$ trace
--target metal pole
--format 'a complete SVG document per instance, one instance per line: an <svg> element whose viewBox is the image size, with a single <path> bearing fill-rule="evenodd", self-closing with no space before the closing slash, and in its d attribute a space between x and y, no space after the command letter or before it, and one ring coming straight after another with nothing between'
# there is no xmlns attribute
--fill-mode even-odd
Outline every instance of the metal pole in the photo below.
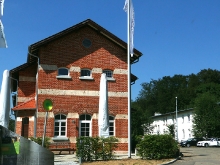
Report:
<svg viewBox="0 0 220 165"><path fill-rule="evenodd" d="M42 147L44 147L45 136L46 132L46 127L48 115L48 111L46 111L45 120L44 127L44 131L42 141Z"/></svg>
<svg viewBox="0 0 220 165"><path fill-rule="evenodd" d="M178 143L178 120L177 107L177 96L176 99L176 139Z"/></svg>
<svg viewBox="0 0 220 165"><path fill-rule="evenodd" d="M130 103L131 99L131 85L130 81L131 77L130 76L131 72L130 61L130 9L131 11L130 6L130 0L128 0L127 17L127 41L128 39L127 44L127 58L128 74L127 72L128 76L128 158L131 158L131 111L130 113L131 109Z"/></svg>

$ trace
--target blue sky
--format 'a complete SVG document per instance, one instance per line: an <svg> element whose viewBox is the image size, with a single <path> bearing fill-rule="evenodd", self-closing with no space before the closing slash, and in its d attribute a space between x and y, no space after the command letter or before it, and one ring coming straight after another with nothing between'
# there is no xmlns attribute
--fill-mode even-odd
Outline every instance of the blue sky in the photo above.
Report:
<svg viewBox="0 0 220 165"><path fill-rule="evenodd" d="M192 73L197 73L201 70L210 68L220 70L220 0L133 0L135 16L134 47L143 53L143 55L138 63L132 65L131 72L139 78L132 87L132 99L134 100L138 95L141 89L141 83L148 82L152 79L157 80L165 76L172 76L176 74L188 75ZM12 69L26 62L28 46L58 32L76 24L89 18L120 38L127 42L127 15L123 10L125 0L65 0L61 1L47 0L40 0L32 1L28 0L16 1L5 0L4 9L4 13L2 21L7 42L9 48L0 48L0 83L2 80L3 71Z"/></svg>

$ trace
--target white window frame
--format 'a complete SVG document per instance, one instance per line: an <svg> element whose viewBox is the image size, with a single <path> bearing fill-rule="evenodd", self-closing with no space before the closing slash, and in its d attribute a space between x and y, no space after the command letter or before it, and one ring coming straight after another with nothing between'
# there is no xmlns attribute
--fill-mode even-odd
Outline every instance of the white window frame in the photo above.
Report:
<svg viewBox="0 0 220 165"><path fill-rule="evenodd" d="M89 137L93 136L92 135L92 117L93 116L89 115L90 117L90 120L82 120L79 118L80 119L79 122L79 136L83 136L81 134L81 124L83 123L87 124L85 123L89 123ZM84 115L88 115L88 114L81 114ZM80 114L80 116L81 116L81 115Z"/></svg>
<svg viewBox="0 0 220 165"><path fill-rule="evenodd" d="M67 116L63 114L58 114L54 116L54 137L51 139L56 140L68 140L67 135ZM65 121L65 135L61 135L61 127L62 129L61 123L64 123ZM55 135L55 127L56 129L55 123L59 123L59 127L58 125L59 129L59 133L58 134L60 135ZM55 119L57 115L62 115L66 117L65 119Z"/></svg>
<svg viewBox="0 0 220 165"><path fill-rule="evenodd" d="M92 75L92 70L91 70L87 68L83 68L82 70L81 68L80 75L79 79L81 79L84 80L82 79L87 80L93 80ZM82 75L82 71L89 71L90 73L89 77L88 75Z"/></svg>
<svg viewBox="0 0 220 165"><path fill-rule="evenodd" d="M110 115L109 116L109 126L110 128L110 123L113 123L113 131L109 131L111 130L108 128L109 136L115 136L115 117ZM110 132L113 132L113 135L110 135ZM110 120L110 118L111 117L114 119Z"/></svg>
<svg viewBox="0 0 220 165"><path fill-rule="evenodd" d="M103 70L103 73L105 73L107 78L107 81L115 81L115 79L113 78L113 71L109 69L105 69ZM111 74L111 76L109 76ZM109 74L109 73L111 73Z"/></svg>
<svg viewBox="0 0 220 165"><path fill-rule="evenodd" d="M69 75L69 69L64 67L61 67L57 69L57 74L56 78L68 79L72 79L71 78ZM64 69L68 71L68 74L59 74L59 70L60 70L63 69L64 71Z"/></svg>

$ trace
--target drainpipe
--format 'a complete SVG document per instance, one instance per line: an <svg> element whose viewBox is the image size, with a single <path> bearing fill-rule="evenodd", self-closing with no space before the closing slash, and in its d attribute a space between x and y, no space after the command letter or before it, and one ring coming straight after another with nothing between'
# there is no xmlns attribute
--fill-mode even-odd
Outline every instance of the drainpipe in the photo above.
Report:
<svg viewBox="0 0 220 165"><path fill-rule="evenodd" d="M17 106L18 94L18 80L12 77L10 77L11 79L16 81L17 85L16 86L16 93L17 91L16 95L16 99L15 106ZM14 131L16 134L16 130L17 116L18 112L17 110L14 114L15 118L15 122Z"/></svg>
<svg viewBox="0 0 220 165"><path fill-rule="evenodd" d="M29 49L28 53L29 55L34 57L38 59L37 63L38 63L37 69L36 82L36 100L35 98L36 102L36 109L34 117L34 138L36 138L37 123L37 119L38 107L38 75L40 62L39 57L31 53L30 52L30 46Z"/></svg>

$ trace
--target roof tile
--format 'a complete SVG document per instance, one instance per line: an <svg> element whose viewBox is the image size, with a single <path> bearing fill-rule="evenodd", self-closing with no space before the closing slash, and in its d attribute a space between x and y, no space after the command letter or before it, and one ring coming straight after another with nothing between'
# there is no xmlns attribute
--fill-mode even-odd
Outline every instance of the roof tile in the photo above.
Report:
<svg viewBox="0 0 220 165"><path fill-rule="evenodd" d="M14 107L11 109L14 111L21 110L36 109L36 105L35 98L31 98L31 99Z"/></svg>

